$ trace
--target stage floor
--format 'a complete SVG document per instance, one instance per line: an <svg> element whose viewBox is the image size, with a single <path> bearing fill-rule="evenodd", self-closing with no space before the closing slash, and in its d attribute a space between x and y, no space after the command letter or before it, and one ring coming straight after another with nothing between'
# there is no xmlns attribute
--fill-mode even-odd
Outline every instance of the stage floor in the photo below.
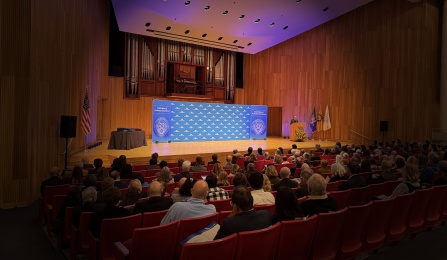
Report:
<svg viewBox="0 0 447 260"><path fill-rule="evenodd" d="M322 148L333 147L337 141L329 140L325 141L321 140L310 140L303 142L293 142L288 139L284 139L279 137L270 137L265 140L243 140L221 141L188 142L152 143L152 139L147 139L147 145L129 150L111 150L107 149L108 145L108 140L97 140L102 142L102 144L92 149L71 155L69 161L71 165L80 160L84 157L88 157L91 164L95 158L101 158L104 162L104 166L109 166L113 160L121 155L125 155L128 159L128 162L134 164L141 164L148 163L152 153L157 152L160 160L165 160L169 162L176 162L180 157L189 160L193 160L198 154L203 157L205 162L211 161L211 155L215 153L218 154L220 162L225 162L225 156L232 154L233 149L237 149L241 154L245 154L248 147L253 147L255 152L259 146L265 151L272 153L279 147L282 147L285 153L291 149L292 144L296 144L299 149L304 149L309 150L314 149L316 144L320 144ZM348 142L341 142L343 146Z"/></svg>

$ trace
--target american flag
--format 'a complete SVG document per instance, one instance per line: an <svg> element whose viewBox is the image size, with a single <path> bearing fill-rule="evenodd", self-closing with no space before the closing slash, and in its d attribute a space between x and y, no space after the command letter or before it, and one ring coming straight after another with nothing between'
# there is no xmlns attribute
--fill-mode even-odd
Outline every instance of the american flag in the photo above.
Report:
<svg viewBox="0 0 447 260"><path fill-rule="evenodd" d="M91 132L90 110L89 112L90 107L89 102L88 91L86 90L83 103L82 112L81 127L86 136L88 134Z"/></svg>

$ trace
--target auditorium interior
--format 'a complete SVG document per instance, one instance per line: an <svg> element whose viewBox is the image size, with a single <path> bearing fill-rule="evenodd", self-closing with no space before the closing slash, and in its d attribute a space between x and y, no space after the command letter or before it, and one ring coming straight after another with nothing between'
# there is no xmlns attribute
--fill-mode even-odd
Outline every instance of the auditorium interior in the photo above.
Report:
<svg viewBox="0 0 447 260"><path fill-rule="evenodd" d="M338 141L343 145L366 145L398 142L413 144L429 143L443 145L447 142L447 2L443 0L392 0L329 1L323 0L235 1L111 0L49 1L16 0L0 2L0 121L0 144L2 170L0 174L0 221L12 223L0 236L6 243L0 246L0 253L8 259L70 259L70 252L61 248L42 221L40 185L49 175L50 168L56 166L63 171L70 170L83 158L102 159L107 168L123 154L131 165L146 165L154 152L171 165L181 158L193 161L199 154L208 162L215 153L221 162L236 149L245 154L248 147L261 148L273 155L280 146L287 152L295 143L299 149L313 150L318 143L323 149L333 148ZM157 131L153 104L155 100L178 102L197 102L224 105L266 106L265 137L242 140L206 141L153 141ZM439 242L446 237L447 228L444 224L421 232L414 238L406 237L397 244L385 244L376 252L361 251L356 259L394 259L404 257L411 259L446 259L447 251ZM116 148L113 143L126 144L121 138L139 134L139 145ZM300 137L289 121L295 116L301 125L306 137ZM89 104L88 134L83 125L86 96ZM20 239L36 245L25 253Z"/></svg>

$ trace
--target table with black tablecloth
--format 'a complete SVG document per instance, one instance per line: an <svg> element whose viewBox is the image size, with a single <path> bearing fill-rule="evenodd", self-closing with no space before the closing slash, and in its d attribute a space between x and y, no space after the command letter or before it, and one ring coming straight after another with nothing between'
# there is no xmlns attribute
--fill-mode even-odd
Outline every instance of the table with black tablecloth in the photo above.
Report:
<svg viewBox="0 0 447 260"><path fill-rule="evenodd" d="M111 134L108 149L114 149L127 150L135 148L142 146L146 146L147 144L145 133L145 131L130 131L132 132L124 131L112 131Z"/></svg>

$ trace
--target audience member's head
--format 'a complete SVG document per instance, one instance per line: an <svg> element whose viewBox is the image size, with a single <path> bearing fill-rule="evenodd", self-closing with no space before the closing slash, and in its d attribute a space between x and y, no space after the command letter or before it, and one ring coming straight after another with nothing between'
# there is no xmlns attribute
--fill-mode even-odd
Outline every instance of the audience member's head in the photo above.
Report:
<svg viewBox="0 0 447 260"><path fill-rule="evenodd" d="M157 181L154 181L150 183L149 188L149 197L160 197L164 191L164 185L161 183Z"/></svg>
<svg viewBox="0 0 447 260"><path fill-rule="evenodd" d="M300 174L301 186L302 184L302 186L307 184L308 180L313 174L310 170L311 169L304 169Z"/></svg>
<svg viewBox="0 0 447 260"><path fill-rule="evenodd" d="M125 155L120 155L119 158L121 165L124 166L127 164L127 159Z"/></svg>
<svg viewBox="0 0 447 260"><path fill-rule="evenodd" d="M222 167L221 163L215 163L213 167L212 173L216 175L220 174L220 173L224 172L223 165Z"/></svg>
<svg viewBox="0 0 447 260"><path fill-rule="evenodd" d="M178 161L178 167L180 167L181 168L183 164L183 162L186 160L183 158L179 158Z"/></svg>
<svg viewBox="0 0 447 260"><path fill-rule="evenodd" d="M259 146L257 150L259 155L263 155L263 149L260 147Z"/></svg>
<svg viewBox="0 0 447 260"><path fill-rule="evenodd" d="M217 182L218 180L216 175L214 174L209 174L206 178L205 180L208 185L209 188L213 188L217 187Z"/></svg>
<svg viewBox="0 0 447 260"><path fill-rule="evenodd" d="M262 189L263 185L263 177L261 173L257 172L252 172L249 176L248 180L250 185L254 190L258 190ZM234 183L234 178L233 181Z"/></svg>
<svg viewBox="0 0 447 260"><path fill-rule="evenodd" d="M247 150L249 154L251 154L253 150L253 148L252 147L248 147L248 149Z"/></svg>
<svg viewBox="0 0 447 260"><path fill-rule="evenodd" d="M134 180L131 180L128 187L131 188L129 187L133 187L137 188L138 192L141 193L142 191L142 185L141 181L137 179L132 179Z"/></svg>
<svg viewBox="0 0 447 260"><path fill-rule="evenodd" d="M151 158L149 161L149 165L157 165L157 159L155 158Z"/></svg>
<svg viewBox="0 0 447 260"><path fill-rule="evenodd" d="M217 154L213 154L212 156L212 160L213 162L217 162L218 160L218 155Z"/></svg>
<svg viewBox="0 0 447 260"><path fill-rule="evenodd" d="M280 154L276 154L278 155L275 155L274 159L274 163L277 164L282 164L282 158Z"/></svg>
<svg viewBox="0 0 447 260"><path fill-rule="evenodd" d="M405 165L405 158L401 156L397 156L395 160L396 168L398 168L399 169L404 167Z"/></svg>
<svg viewBox="0 0 447 260"><path fill-rule="evenodd" d="M97 198L97 192L95 187L90 186L90 187L85 188L82 192L82 197L83 203L89 202L93 203L96 202Z"/></svg>
<svg viewBox="0 0 447 260"><path fill-rule="evenodd" d="M181 196L185 196L190 197L192 195L191 190L196 182L197 181L193 178L186 178L182 186L180 187L179 192Z"/></svg>
<svg viewBox="0 0 447 260"><path fill-rule="evenodd" d="M76 165L73 169L72 174L72 184L77 183L81 183L83 175L83 173L82 168L81 168L77 166Z"/></svg>
<svg viewBox="0 0 447 260"><path fill-rule="evenodd" d="M152 158L154 158L158 161L159 154L156 152L152 154L151 157Z"/></svg>
<svg viewBox="0 0 447 260"><path fill-rule="evenodd" d="M97 179L95 175L91 174L90 174L86 176L83 181L83 186L86 187L95 187L96 189L96 183Z"/></svg>
<svg viewBox="0 0 447 260"><path fill-rule="evenodd" d="M265 175L269 177L277 177L278 175L278 173L274 165L268 165L268 166L265 171Z"/></svg>
<svg viewBox="0 0 447 260"><path fill-rule="evenodd" d="M200 180L194 183L192 190L191 188L191 194L193 198L195 198L205 200L208 194L209 187L208 186L207 182L202 180Z"/></svg>
<svg viewBox="0 0 447 260"><path fill-rule="evenodd" d="M230 185L229 181L228 180L228 176L227 172L223 171L224 172L221 172L217 175L218 183L219 186L226 186Z"/></svg>
<svg viewBox="0 0 447 260"><path fill-rule="evenodd" d="M403 178L405 181L413 183L414 182L419 182L420 173L419 170L415 164L406 164L404 167L402 174Z"/></svg>
<svg viewBox="0 0 447 260"><path fill-rule="evenodd" d="M393 165L392 161L390 160L383 160L381 164L381 170L384 171L388 171L392 169Z"/></svg>
<svg viewBox="0 0 447 260"><path fill-rule="evenodd" d="M171 173L170 169L166 166L161 169L161 170L158 177L158 181L166 183L170 183L172 179Z"/></svg>
<svg viewBox="0 0 447 260"><path fill-rule="evenodd" d="M328 165L328 161L326 159L322 159L324 160L321 160L321 166L323 167L327 167Z"/></svg>
<svg viewBox="0 0 447 260"><path fill-rule="evenodd" d="M55 166L54 166L50 168L50 176L54 176L58 177L60 173L59 168Z"/></svg>
<svg viewBox="0 0 447 260"><path fill-rule="evenodd" d="M140 192L139 192L137 187L133 186L129 186L129 187L125 194L124 195L120 205L123 206L127 206L135 204L139 199L140 197Z"/></svg>
<svg viewBox="0 0 447 260"><path fill-rule="evenodd" d="M327 183L325 179L319 174L313 174L308 180L307 184L309 193L311 195L318 196L325 195L326 193L326 189Z"/></svg>
<svg viewBox="0 0 447 260"><path fill-rule="evenodd" d="M167 161L163 160L159 163L160 170L161 169L164 167L167 167L168 165Z"/></svg>
<svg viewBox="0 0 447 260"><path fill-rule="evenodd" d="M271 182L269 178L269 177L264 174L262 174L263 178L263 184L262 189L266 192L270 192L272 191Z"/></svg>
<svg viewBox="0 0 447 260"><path fill-rule="evenodd" d="M226 160L227 164L231 163L232 161L232 157L233 156L230 155L226 156Z"/></svg>
<svg viewBox="0 0 447 260"><path fill-rule="evenodd" d="M350 177L353 174L357 174L361 172L361 169L359 164L357 163L359 162L350 161L352 162L349 162L347 166L348 166L348 173Z"/></svg>
<svg viewBox="0 0 447 260"><path fill-rule="evenodd" d="M119 158L115 158L112 163L111 168L112 168L111 171L120 171L122 167L122 166L121 162Z"/></svg>
<svg viewBox="0 0 447 260"><path fill-rule="evenodd" d="M254 163L251 163L247 164L247 171L250 172L254 172L255 170L255 168Z"/></svg>
<svg viewBox="0 0 447 260"><path fill-rule="evenodd" d="M185 160L182 164L182 172L189 172L191 167L191 162L187 160Z"/></svg>
<svg viewBox="0 0 447 260"><path fill-rule="evenodd" d="M99 168L103 166L103 160L99 158L95 158L97 159L94 159L93 164L95 168Z"/></svg>
<svg viewBox="0 0 447 260"><path fill-rule="evenodd" d="M195 161L196 165L202 165L203 164L203 160L201 156L196 156L196 157Z"/></svg>
<svg viewBox="0 0 447 260"><path fill-rule="evenodd" d="M111 187L103 191L102 196L103 194L104 203L108 206L117 206L120 201L121 197L121 191L116 187Z"/></svg>
<svg viewBox="0 0 447 260"><path fill-rule="evenodd" d="M235 174L232 181L234 186L236 187L239 186L246 186L246 188L249 184L247 179L245 175L246 174L240 173L239 172Z"/></svg>
<svg viewBox="0 0 447 260"><path fill-rule="evenodd" d="M280 171L280 175L281 179L286 179L290 178L291 172L289 168L287 167L282 167Z"/></svg>
<svg viewBox="0 0 447 260"><path fill-rule="evenodd" d="M89 161L88 157L84 157L80 160L82 161L84 166L90 164Z"/></svg>
<svg viewBox="0 0 447 260"><path fill-rule="evenodd" d="M346 175L346 170L344 166L339 163L336 163L331 166L331 173L333 177L339 176L337 177L342 177Z"/></svg>
<svg viewBox="0 0 447 260"><path fill-rule="evenodd" d="M107 177L103 179L101 183L101 190L104 191L109 188L114 187L114 179L110 177Z"/></svg>
<svg viewBox="0 0 447 260"><path fill-rule="evenodd" d="M240 213L253 209L253 197L249 189L245 186L239 186L235 187L232 193L232 197L231 199L233 206L234 207L238 207L242 212Z"/></svg>
<svg viewBox="0 0 447 260"><path fill-rule="evenodd" d="M97 170L97 179L99 180L103 180L108 177L109 177L109 173L107 169L104 167L99 167Z"/></svg>
<svg viewBox="0 0 447 260"><path fill-rule="evenodd" d="M438 166L438 170L441 175L446 175L447 173L447 161L445 160L441 160L440 162L439 160Z"/></svg>
<svg viewBox="0 0 447 260"><path fill-rule="evenodd" d="M115 180L119 180L120 178L120 172L116 171L112 171L110 174L110 177Z"/></svg>
<svg viewBox="0 0 447 260"><path fill-rule="evenodd" d="M231 170L231 174L235 175L240 167L238 166L240 165L234 164L233 163Z"/></svg>

